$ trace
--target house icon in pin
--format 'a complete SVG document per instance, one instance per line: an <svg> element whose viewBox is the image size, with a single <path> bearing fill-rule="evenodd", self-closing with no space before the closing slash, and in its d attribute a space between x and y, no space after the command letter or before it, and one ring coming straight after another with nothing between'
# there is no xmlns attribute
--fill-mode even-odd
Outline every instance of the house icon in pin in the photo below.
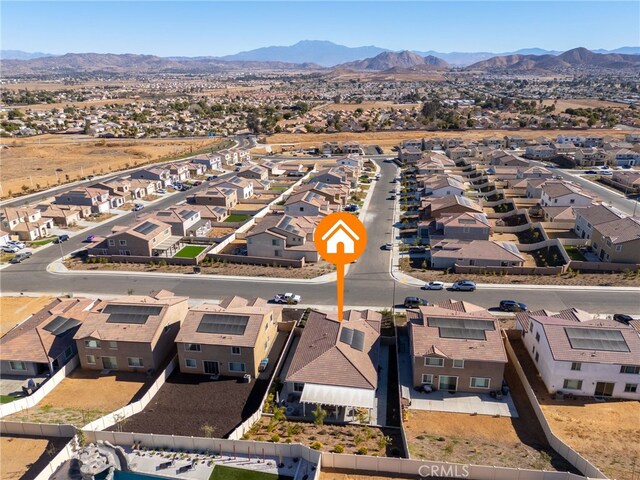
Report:
<svg viewBox="0 0 640 480"><path fill-rule="evenodd" d="M328 254L336 254L340 253L347 254L353 254L355 251L355 242L359 240L358 236L341 218L321 237L322 241L326 242L326 249ZM342 252L339 252L338 244L342 244Z"/></svg>

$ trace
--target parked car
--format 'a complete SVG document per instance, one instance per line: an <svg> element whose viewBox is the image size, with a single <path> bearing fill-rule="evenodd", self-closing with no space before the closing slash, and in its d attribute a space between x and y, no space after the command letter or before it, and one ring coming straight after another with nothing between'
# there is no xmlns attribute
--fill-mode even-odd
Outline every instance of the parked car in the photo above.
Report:
<svg viewBox="0 0 640 480"><path fill-rule="evenodd" d="M523 303L512 300L501 300L499 306L499 310L507 312L514 312L527 311L527 305Z"/></svg>
<svg viewBox="0 0 640 480"><path fill-rule="evenodd" d="M90 243L94 242L96 238L96 235L89 235L85 240L85 242Z"/></svg>
<svg viewBox="0 0 640 480"><path fill-rule="evenodd" d="M354 212L358 211L359 207L357 204L348 204L344 209L344 211L350 212Z"/></svg>
<svg viewBox="0 0 640 480"><path fill-rule="evenodd" d="M11 240L7 243L14 246L18 248L19 249L23 249L26 247L25 243L18 241Z"/></svg>
<svg viewBox="0 0 640 480"><path fill-rule="evenodd" d="M139 211L144 209L144 205L140 204L135 204L133 210L135 212Z"/></svg>
<svg viewBox="0 0 640 480"><path fill-rule="evenodd" d="M269 363L269 357L262 359L257 370L261 372L266 370Z"/></svg>
<svg viewBox="0 0 640 480"><path fill-rule="evenodd" d="M613 319L615 321L628 325L634 318L627 314L623 314L617 313L619 314L614 314Z"/></svg>
<svg viewBox="0 0 640 480"><path fill-rule="evenodd" d="M156 191L156 193L163 195L167 193L167 190L162 188Z"/></svg>
<svg viewBox="0 0 640 480"><path fill-rule="evenodd" d="M612 176L613 174L614 173L610 170L605 170L601 172L602 175L607 176Z"/></svg>
<svg viewBox="0 0 640 480"><path fill-rule="evenodd" d="M191 189L192 187L192 186L187 184L183 184L181 188L179 189L182 191L187 191Z"/></svg>
<svg viewBox="0 0 640 480"><path fill-rule="evenodd" d="M427 283L422 287L425 290L440 290L444 289L444 282L438 281L431 281Z"/></svg>
<svg viewBox="0 0 640 480"><path fill-rule="evenodd" d="M193 184L193 186L198 186L202 185L202 181L198 181L200 180L196 181Z"/></svg>
<svg viewBox="0 0 640 480"><path fill-rule="evenodd" d="M54 243L58 243L58 244L69 240L69 235L65 234L61 234L63 235L59 235L54 242Z"/></svg>
<svg viewBox="0 0 640 480"><path fill-rule="evenodd" d="M9 262L9 263L14 264L21 263L22 261L27 259L32 256L32 253L27 251L28 252L25 252L17 253L14 258L12 258Z"/></svg>
<svg viewBox="0 0 640 480"><path fill-rule="evenodd" d="M406 297L404 300L403 304L405 308L414 308L420 306L424 306L429 305L429 302L425 299L417 297Z"/></svg>
<svg viewBox="0 0 640 480"><path fill-rule="evenodd" d="M20 250L17 246L10 244L6 244L1 247L2 252L7 253L15 253L19 251Z"/></svg>
<svg viewBox="0 0 640 480"><path fill-rule="evenodd" d="M286 293L282 294L279 294L275 295L274 300L275 303L286 304L298 304L301 300L301 299L300 295L298 295L291 293Z"/></svg>
<svg viewBox="0 0 640 480"><path fill-rule="evenodd" d="M598 172L594 170L588 170L584 172L585 174L590 175L594 175L598 174Z"/></svg>
<svg viewBox="0 0 640 480"><path fill-rule="evenodd" d="M452 289L456 291L473 291L477 288L475 282L468 280L461 280L463 281L459 281L455 282L452 286Z"/></svg>
<svg viewBox="0 0 640 480"><path fill-rule="evenodd" d="M219 177L216 175L211 175L207 177L207 181L212 181L217 179Z"/></svg>
<svg viewBox="0 0 640 480"><path fill-rule="evenodd" d="M394 245L390 242L388 242L384 244L383 247L384 250L392 250L393 246Z"/></svg>
<svg viewBox="0 0 640 480"><path fill-rule="evenodd" d="M394 200L396 199L396 195L394 194L391 195L387 198L390 200Z"/></svg>

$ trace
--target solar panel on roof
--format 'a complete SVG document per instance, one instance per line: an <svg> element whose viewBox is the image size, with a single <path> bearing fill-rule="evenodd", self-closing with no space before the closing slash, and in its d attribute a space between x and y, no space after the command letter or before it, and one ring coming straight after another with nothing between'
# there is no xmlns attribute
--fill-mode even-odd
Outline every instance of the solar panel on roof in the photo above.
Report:
<svg viewBox="0 0 640 480"><path fill-rule="evenodd" d="M249 316L232 315L224 314L204 314L196 331L200 333L226 334L235 335L243 335L245 331L249 318Z"/></svg>
<svg viewBox="0 0 640 480"><path fill-rule="evenodd" d="M358 330L354 330L353 337L351 344L351 346L355 349L360 351L364 351L364 346L365 336L363 332Z"/></svg>
<svg viewBox="0 0 640 480"><path fill-rule="evenodd" d="M150 316L156 316L160 314L163 308L158 306L136 305L126 305L110 304L105 307L102 312L110 315L105 322L110 323L138 324L140 325L145 324Z"/></svg>
<svg viewBox="0 0 640 480"><path fill-rule="evenodd" d="M631 352L620 330L606 329L565 327L565 332L572 348L580 350L592 350L618 352Z"/></svg>
<svg viewBox="0 0 640 480"><path fill-rule="evenodd" d="M134 231L143 235L146 235L150 233L159 227L155 224L147 221L134 228Z"/></svg>
<svg viewBox="0 0 640 480"><path fill-rule="evenodd" d="M53 332L63 324L66 322L67 318L61 316L57 316L56 318L47 324L44 328L44 330L51 332Z"/></svg>
<svg viewBox="0 0 640 480"><path fill-rule="evenodd" d="M458 328L473 330L495 330L494 322L490 320L478 320L455 318L438 318L428 317L428 325L431 327Z"/></svg>
<svg viewBox="0 0 640 480"><path fill-rule="evenodd" d="M354 330L350 328L343 327L343 328L340 335L340 341L351 346L354 334Z"/></svg>
<svg viewBox="0 0 640 480"><path fill-rule="evenodd" d="M439 336L442 338L463 339L482 340L486 340L485 330L473 329L460 328L446 327L439 327Z"/></svg>
<svg viewBox="0 0 640 480"><path fill-rule="evenodd" d="M46 325L44 329L50 332L55 336L59 336L65 333L71 329L81 324L78 320L66 318L61 316L57 316L57 317Z"/></svg>
<svg viewBox="0 0 640 480"><path fill-rule="evenodd" d="M106 321L108 323L113 323L136 324L141 325L146 323L150 315L138 314L125 314L115 313L110 315Z"/></svg>

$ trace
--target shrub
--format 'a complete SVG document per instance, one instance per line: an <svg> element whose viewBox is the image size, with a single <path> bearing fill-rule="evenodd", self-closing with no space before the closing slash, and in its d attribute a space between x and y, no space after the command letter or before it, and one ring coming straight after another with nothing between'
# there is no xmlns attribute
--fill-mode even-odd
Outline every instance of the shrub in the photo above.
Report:
<svg viewBox="0 0 640 480"><path fill-rule="evenodd" d="M322 444L318 441L314 441L311 445L310 449L311 448L315 450L319 450L322 449Z"/></svg>
<svg viewBox="0 0 640 480"><path fill-rule="evenodd" d="M276 443L280 442L280 436L277 434L275 434L271 436L270 441L274 443Z"/></svg>
<svg viewBox="0 0 640 480"><path fill-rule="evenodd" d="M361 444L364 440L362 435L358 434L356 434L355 436L354 434L353 441L354 445L357 446Z"/></svg>
<svg viewBox="0 0 640 480"><path fill-rule="evenodd" d="M341 444L339 444L335 446L333 450L334 453L340 453L338 454L344 453L345 449L345 447Z"/></svg>
<svg viewBox="0 0 640 480"><path fill-rule="evenodd" d="M363 446L358 449L356 453L358 455L367 455L368 451L368 449L367 448Z"/></svg>

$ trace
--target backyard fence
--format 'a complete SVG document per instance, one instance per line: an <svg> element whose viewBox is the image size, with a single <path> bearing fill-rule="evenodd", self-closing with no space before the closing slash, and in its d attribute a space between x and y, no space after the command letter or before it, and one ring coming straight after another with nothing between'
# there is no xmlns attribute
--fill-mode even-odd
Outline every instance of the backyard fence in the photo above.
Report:
<svg viewBox="0 0 640 480"><path fill-rule="evenodd" d="M590 272L631 272L640 269L640 264L626 263L591 262L587 261L580 261L572 260L569 262L569 266L573 271Z"/></svg>
<svg viewBox="0 0 640 480"><path fill-rule="evenodd" d="M0 421L0 432L3 436L16 435L32 436L51 437L63 437L70 438L74 436L76 432L75 426L68 424L56 424L36 423L22 422Z"/></svg>
<svg viewBox="0 0 640 480"><path fill-rule="evenodd" d="M75 452L73 446L74 441L71 441L64 446L64 447L43 469L35 478L34 480L49 480L50 478L63 463L69 460L74 456Z"/></svg>
<svg viewBox="0 0 640 480"><path fill-rule="evenodd" d="M548 422L533 390L530 385L516 354L507 337L505 337L504 342L509 360L514 367L522 383L529 401L542 428L549 444L553 449L587 477L597 479L606 479L607 477L597 468L581 455L564 442L554 434Z"/></svg>
<svg viewBox="0 0 640 480"><path fill-rule="evenodd" d="M0 405L0 418L25 410L34 406L38 403L72 372L79 364L79 357L76 355L63 367L50 378L45 381L32 395L18 399L8 403Z"/></svg>
<svg viewBox="0 0 640 480"><path fill-rule="evenodd" d="M302 268L305 264L304 258L300 259L290 259L270 257L259 257L243 255L213 253L208 255L208 258L220 261L228 261L228 263L272 266L283 267Z"/></svg>

